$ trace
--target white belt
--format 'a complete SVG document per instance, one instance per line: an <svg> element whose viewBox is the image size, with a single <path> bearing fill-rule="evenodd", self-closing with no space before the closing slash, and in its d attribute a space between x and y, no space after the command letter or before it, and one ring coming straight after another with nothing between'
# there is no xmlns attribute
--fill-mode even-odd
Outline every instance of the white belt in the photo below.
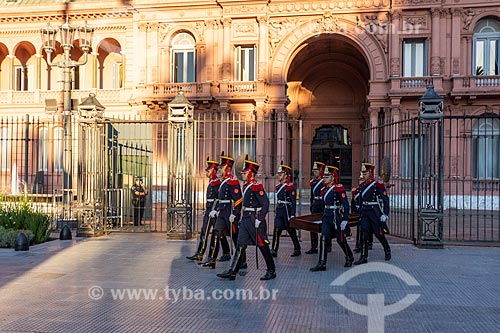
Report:
<svg viewBox="0 0 500 333"><path fill-rule="evenodd" d="M256 208L248 207L243 207L243 211L256 212L262 211L261 210L262 208L260 207Z"/></svg>
<svg viewBox="0 0 500 333"><path fill-rule="evenodd" d="M320 200L323 198L320 196L314 196L314 200Z"/></svg>
<svg viewBox="0 0 500 333"><path fill-rule="evenodd" d="M208 199L205 201L210 202L214 202L215 199Z"/></svg>
<svg viewBox="0 0 500 333"><path fill-rule="evenodd" d="M325 205L325 209L335 209L340 208L340 206L332 205Z"/></svg>
<svg viewBox="0 0 500 333"><path fill-rule="evenodd" d="M279 203L277 204L290 204L292 203L287 201L281 200L276 201Z"/></svg>
<svg viewBox="0 0 500 333"><path fill-rule="evenodd" d="M363 205L379 205L379 203L377 202L364 202Z"/></svg>
<svg viewBox="0 0 500 333"><path fill-rule="evenodd" d="M220 200L217 202L222 203L231 203L231 200Z"/></svg>

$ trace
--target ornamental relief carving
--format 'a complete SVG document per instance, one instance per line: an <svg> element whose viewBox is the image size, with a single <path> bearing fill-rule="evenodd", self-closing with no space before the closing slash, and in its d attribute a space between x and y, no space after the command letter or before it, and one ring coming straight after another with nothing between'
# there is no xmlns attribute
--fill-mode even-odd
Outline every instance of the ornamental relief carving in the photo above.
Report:
<svg viewBox="0 0 500 333"><path fill-rule="evenodd" d="M224 7L223 10L224 14L234 14L249 13L253 13L260 14L266 12L266 6L260 5L245 5L241 6L232 6Z"/></svg>
<svg viewBox="0 0 500 333"><path fill-rule="evenodd" d="M248 23L246 24L235 24L233 30L233 35L234 37L251 36L256 36L256 24Z"/></svg>
<svg viewBox="0 0 500 333"><path fill-rule="evenodd" d="M469 8L462 12L462 31L468 31L473 20L477 13L473 10Z"/></svg>
<svg viewBox="0 0 500 333"><path fill-rule="evenodd" d="M173 30L179 28L178 25L173 24L169 23L158 23L157 26L159 34L159 39L161 43L165 42L165 39L170 36ZM195 36L197 42L204 42L205 34L205 22L196 22L194 23L188 23L187 25L191 27L197 32L197 36Z"/></svg>
<svg viewBox="0 0 500 333"><path fill-rule="evenodd" d="M442 2L439 0L395 0L394 5L413 5L432 4L439 4Z"/></svg>
<svg viewBox="0 0 500 333"><path fill-rule="evenodd" d="M403 19L403 23L404 27L403 30L410 30L414 31L416 29L428 29L428 23L427 16L423 16L421 15L419 16L405 16Z"/></svg>
<svg viewBox="0 0 500 333"><path fill-rule="evenodd" d="M289 33L298 26L299 22L296 18L286 18L280 21L270 21L268 27L268 33L269 41L270 49L269 47L270 56L272 56L276 47L285 37Z"/></svg>
<svg viewBox="0 0 500 333"><path fill-rule="evenodd" d="M356 17L356 25L375 37L382 47L385 53L389 52L388 51L387 45L388 43L388 36L387 32L389 27L389 13L381 14L375 13L370 14L364 14Z"/></svg>

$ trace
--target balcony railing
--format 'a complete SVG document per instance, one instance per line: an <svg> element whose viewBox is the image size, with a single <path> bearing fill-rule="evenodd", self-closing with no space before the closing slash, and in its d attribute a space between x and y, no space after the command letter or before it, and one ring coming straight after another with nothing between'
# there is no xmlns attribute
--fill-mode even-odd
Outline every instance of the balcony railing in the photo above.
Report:
<svg viewBox="0 0 500 333"><path fill-rule="evenodd" d="M58 90L50 90L16 91L8 90L6 91L0 91L0 104L21 104L25 105L36 104L40 104L44 105L46 100L60 100L62 104L62 91ZM94 93L103 104L114 102L127 102L130 96L130 89L87 89L83 90L72 90L70 98L80 100L88 97L90 93Z"/></svg>
<svg viewBox="0 0 500 333"><path fill-rule="evenodd" d="M436 91L442 91L442 77L433 77L428 76L424 77L395 77L391 78L391 86L390 95L410 95L421 96L425 91L428 85L434 85Z"/></svg>
<svg viewBox="0 0 500 333"><path fill-rule="evenodd" d="M453 77L453 88L452 95L482 95L494 93L495 94L500 94L500 76L466 76L464 77Z"/></svg>

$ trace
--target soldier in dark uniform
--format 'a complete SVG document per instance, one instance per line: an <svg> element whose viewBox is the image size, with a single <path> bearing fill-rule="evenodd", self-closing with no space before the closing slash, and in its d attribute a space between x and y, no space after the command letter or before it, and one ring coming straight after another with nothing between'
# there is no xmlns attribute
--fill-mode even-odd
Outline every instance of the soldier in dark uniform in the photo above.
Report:
<svg viewBox="0 0 500 333"><path fill-rule="evenodd" d="M215 269L217 255L219 248L220 238L230 234L236 247L238 232L238 223L240 218L242 199L241 188L238 179L231 174L234 163L234 159L229 156L225 156L223 151L220 158L220 163L217 171L217 175L221 182L218 193L217 201L209 215L210 218L216 218L215 222L207 261L202 263L202 267Z"/></svg>
<svg viewBox="0 0 500 333"><path fill-rule="evenodd" d="M344 267L351 267L353 263L354 259L352 252L347 242L346 237L351 235L350 227L348 225L348 220L350 212L349 202L343 185L338 184L339 169L333 166L326 166L324 176L324 186L321 192L324 204L324 209L322 221L322 233L320 241L320 251L318 264L309 270L314 271L326 271L326 266L327 256L326 243L330 241L335 232L337 242L345 254L345 263Z"/></svg>
<svg viewBox="0 0 500 333"><path fill-rule="evenodd" d="M221 181L215 176L220 162L211 160L207 157L205 173L210 180L207 187L206 194L206 207L203 218L203 223L200 235L200 241L198 245L198 249L194 255L186 257L187 259L191 260L202 261L207 245L209 236L215 220L210 218L209 215L213 208L214 201L217 197L219 188ZM223 254L219 259L219 261L226 261L230 259L230 248L226 237L221 237L220 241L223 250Z"/></svg>
<svg viewBox="0 0 500 333"><path fill-rule="evenodd" d="M279 183L276 187L276 194L277 204L275 212L275 216L273 236L271 253L273 257L277 257L279 246L280 238L283 230L286 229L289 234L294 246L294 251L292 257L301 256L301 249L297 234L296 229L290 227L290 219L295 216L296 206L296 192L294 184L291 181L291 167L283 164L282 162L278 170L278 177Z"/></svg>
<svg viewBox="0 0 500 333"><path fill-rule="evenodd" d="M321 190L323 186L323 176L325 167L324 163L317 161L313 163L312 171L314 176L310 181L310 187L311 191L310 198L310 210L311 214L319 213L323 213L323 201L321 195ZM305 252L307 254L311 254L318 253L318 234L314 232L310 232L311 244L311 249Z"/></svg>
<svg viewBox="0 0 500 333"><path fill-rule="evenodd" d="M241 255L245 252L247 245L254 245L258 246L265 260L267 268L266 274L259 280L268 280L276 278L275 265L269 247L269 241L267 237L266 216L269 209L269 199L262 185L255 180L255 175L258 171L260 165L253 161L249 160L247 155L244 168L241 172L243 181L245 182L243 189L243 199L242 218L238 238L238 246L236 252L229 270L216 275L225 279L234 280L243 260Z"/></svg>
<svg viewBox="0 0 500 333"><path fill-rule="evenodd" d="M354 263L356 265L367 263L368 254L369 230L373 230L375 235L383 246L385 254L385 260L391 260L391 249L385 235L389 231L386 224L390 208L389 204L389 200L385 186L383 182L374 179L374 171L375 165L368 163L362 163L361 174L363 182L356 191L354 199L360 217L361 239L361 255L359 260Z"/></svg>
<svg viewBox="0 0 500 333"><path fill-rule="evenodd" d="M355 200L354 199L361 185L362 183L363 185L363 180L360 175L360 182L356 187L352 188L351 193L352 193L351 200L351 209L354 213L358 211ZM360 224L358 224L356 228L357 229L356 236L356 242L354 250L355 254L361 252L361 237ZM370 228L368 246L368 250L372 250L373 242L373 231L370 226Z"/></svg>
<svg viewBox="0 0 500 333"><path fill-rule="evenodd" d="M145 203L145 199L147 194L147 188L143 185L142 181L142 177L136 176L134 185L131 188L132 196L133 212L134 222L134 226L142 225L142 221L144 214Z"/></svg>

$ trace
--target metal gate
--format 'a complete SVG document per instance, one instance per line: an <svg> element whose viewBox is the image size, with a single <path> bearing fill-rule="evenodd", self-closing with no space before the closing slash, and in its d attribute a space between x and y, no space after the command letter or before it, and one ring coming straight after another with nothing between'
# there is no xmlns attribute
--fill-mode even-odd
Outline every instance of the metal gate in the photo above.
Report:
<svg viewBox="0 0 500 333"><path fill-rule="evenodd" d="M394 121L381 112L377 126L367 126L364 131L364 159L373 161L379 168L389 159L392 171L391 178L387 185L391 200L391 233L400 237L410 239L417 243L426 237L434 237L446 243L500 243L500 115L488 113L476 116L470 115L457 116L445 115L440 118L440 123L422 121L421 117L405 115L400 120Z"/></svg>

